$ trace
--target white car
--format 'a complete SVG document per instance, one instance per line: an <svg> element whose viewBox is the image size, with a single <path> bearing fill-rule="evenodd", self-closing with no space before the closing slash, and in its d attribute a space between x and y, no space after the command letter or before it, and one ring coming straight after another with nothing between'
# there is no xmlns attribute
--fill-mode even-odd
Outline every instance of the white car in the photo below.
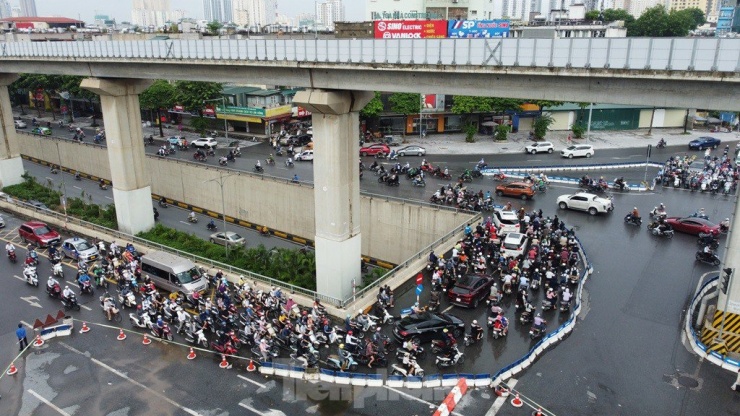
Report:
<svg viewBox="0 0 740 416"><path fill-rule="evenodd" d="M497 229L498 235L502 236L506 235L510 233L516 233L520 231L519 222L516 212L512 211L498 210L494 210L493 221Z"/></svg>
<svg viewBox="0 0 740 416"><path fill-rule="evenodd" d="M26 128L27 126L26 122L25 122L22 120L14 120L15 128L20 129Z"/></svg>
<svg viewBox="0 0 740 416"><path fill-rule="evenodd" d="M583 157L590 158L594 153L594 148L590 145L584 145L573 145L568 147L560 152L562 157L572 158L575 157Z"/></svg>
<svg viewBox="0 0 740 416"><path fill-rule="evenodd" d="M300 154L296 155L295 160L298 161L313 161L314 157L313 150L305 150L300 153Z"/></svg>
<svg viewBox="0 0 740 416"><path fill-rule="evenodd" d="M554 147L552 143L547 141L541 142L536 142L532 144L525 147L525 151L529 154L544 153L553 153Z"/></svg>
<svg viewBox="0 0 740 416"><path fill-rule="evenodd" d="M207 138L201 138L194 140L191 144L192 147L200 148L204 148L207 147L213 149L217 148L217 143L216 139L209 137Z"/></svg>
<svg viewBox="0 0 740 416"><path fill-rule="evenodd" d="M512 257L516 257L522 255L524 255L527 248L529 240L526 235L518 232L508 233L504 240L503 244L501 248L501 253L505 258Z"/></svg>
<svg viewBox="0 0 740 416"><path fill-rule="evenodd" d="M612 200L608 198L603 198L591 193L579 192L581 193L561 195L557 200L558 207L561 209L569 209L586 211L591 215L596 215L600 213L606 213L610 212L614 209Z"/></svg>

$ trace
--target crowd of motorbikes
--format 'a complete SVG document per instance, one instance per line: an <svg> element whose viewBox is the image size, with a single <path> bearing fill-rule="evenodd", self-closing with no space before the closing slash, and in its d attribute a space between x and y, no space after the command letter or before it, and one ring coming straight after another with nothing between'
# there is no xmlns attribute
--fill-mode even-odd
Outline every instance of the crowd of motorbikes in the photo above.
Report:
<svg viewBox="0 0 740 416"><path fill-rule="evenodd" d="M691 167L696 158L687 156L682 157L672 156L666 162L655 178L654 182L665 187L687 189L694 192L729 195L737 190L738 172L728 154L728 148L726 148L723 157L705 157L701 168Z"/></svg>

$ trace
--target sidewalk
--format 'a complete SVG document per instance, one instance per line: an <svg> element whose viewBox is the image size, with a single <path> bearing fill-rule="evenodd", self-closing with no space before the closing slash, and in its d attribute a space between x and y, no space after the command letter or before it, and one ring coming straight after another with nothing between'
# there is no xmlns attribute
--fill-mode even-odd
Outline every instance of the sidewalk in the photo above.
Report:
<svg viewBox="0 0 740 416"><path fill-rule="evenodd" d="M589 139L573 139L573 144L591 144L595 150L617 148L632 148L645 150L648 144L656 145L661 138L665 139L668 146L683 145L688 151L688 142L702 136L710 136L715 137L728 144L733 148L740 139L740 133L736 132L726 133L711 133L707 130L693 130L684 135L682 129L653 129L652 135L648 136L646 129L622 131L604 131L592 132ZM528 133L521 133L509 134L507 142L495 142L488 136L477 135L475 143L466 143L464 134L460 133L450 134L432 134L423 139L416 136L406 136L406 140L402 146L417 145L424 147L428 154L453 154L457 155L474 154L497 154L524 153L524 147L533 142L527 140ZM554 131L548 133L545 140L554 143L556 153L568 146L567 141L568 131Z"/></svg>

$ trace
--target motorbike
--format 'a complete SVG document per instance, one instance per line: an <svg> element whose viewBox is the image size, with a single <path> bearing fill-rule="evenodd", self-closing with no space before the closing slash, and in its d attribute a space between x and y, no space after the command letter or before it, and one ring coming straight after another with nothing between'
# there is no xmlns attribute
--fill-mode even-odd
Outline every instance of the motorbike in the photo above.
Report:
<svg viewBox="0 0 740 416"><path fill-rule="evenodd" d="M148 313L144 313L140 316L135 313L129 313L129 320L132 326L139 328L152 329L152 322L150 317Z"/></svg>
<svg viewBox="0 0 740 416"><path fill-rule="evenodd" d="M230 341L228 341L224 344L222 345L212 341L210 345L212 350L216 351L221 354L228 355L234 355L238 352L237 351L232 345Z"/></svg>
<svg viewBox="0 0 740 416"><path fill-rule="evenodd" d="M568 301L561 301L560 304L559 311L562 312L568 312L570 309L571 305L571 301L570 300Z"/></svg>
<svg viewBox="0 0 740 416"><path fill-rule="evenodd" d="M259 173L264 173L264 169L260 166L255 166L254 168L254 172Z"/></svg>
<svg viewBox="0 0 740 416"><path fill-rule="evenodd" d="M704 237L699 237L697 241L697 244L703 247L708 246L710 246L711 249L716 250L719 246L719 241L715 238L712 236L706 236Z"/></svg>
<svg viewBox="0 0 740 416"><path fill-rule="evenodd" d="M195 217L188 216L187 221L190 223L197 223L199 218Z"/></svg>
<svg viewBox="0 0 740 416"><path fill-rule="evenodd" d="M533 325L530 329L529 334L530 338L534 340L540 337L546 333L546 331L544 328L544 324L542 329L537 327Z"/></svg>
<svg viewBox="0 0 740 416"><path fill-rule="evenodd" d="M38 286L38 277L35 266L28 266L24 269L23 273L26 283L33 286Z"/></svg>
<svg viewBox="0 0 740 416"><path fill-rule="evenodd" d="M78 311L80 310L80 306L74 294L73 294L68 298L66 298L62 297L61 302L63 305L65 310L69 310L74 309Z"/></svg>
<svg viewBox="0 0 740 416"><path fill-rule="evenodd" d="M12 263L16 263L17 257L14 249L9 251L7 251L7 256L10 262Z"/></svg>
<svg viewBox="0 0 740 416"><path fill-rule="evenodd" d="M466 347L476 343L481 341L473 337L472 332L471 334L467 334L467 332L464 336L464 344Z"/></svg>
<svg viewBox="0 0 740 416"><path fill-rule="evenodd" d="M218 161L219 165L224 166L226 166L228 162L228 159L224 157L221 157Z"/></svg>
<svg viewBox="0 0 740 416"><path fill-rule="evenodd" d="M168 324L164 323L161 329L156 325L152 325L151 334L158 338L165 339L169 341L173 341L173 336Z"/></svg>
<svg viewBox="0 0 740 416"><path fill-rule="evenodd" d="M80 293L82 294L87 293L92 295L94 291L91 280L92 279L81 282L80 289Z"/></svg>
<svg viewBox="0 0 740 416"><path fill-rule="evenodd" d="M624 222L627 224L634 225L639 227L642 223L642 219L639 217L633 217L632 213L628 213L624 218Z"/></svg>
<svg viewBox="0 0 740 416"><path fill-rule="evenodd" d="M217 226L214 224L211 223L207 224L207 229L210 231L215 231L217 230Z"/></svg>
<svg viewBox="0 0 740 416"><path fill-rule="evenodd" d="M47 283L46 289L47 293L50 297L55 298L61 299L61 288L58 282L56 282L51 286Z"/></svg>
<svg viewBox="0 0 740 416"><path fill-rule="evenodd" d="M503 327L492 327L491 332L492 338L497 339L505 336L509 333L504 331Z"/></svg>
<svg viewBox="0 0 740 416"><path fill-rule="evenodd" d="M666 218L667 214L664 210L658 209L660 208L656 206L651 210L649 214L651 218L659 219L662 218Z"/></svg>
<svg viewBox="0 0 740 416"><path fill-rule="evenodd" d="M295 167L294 166L294 162L292 161L286 160L285 162L285 166L289 168Z"/></svg>
<svg viewBox="0 0 740 416"><path fill-rule="evenodd" d="M158 206L162 208L167 208L168 206L168 205L164 199L160 199L158 202Z"/></svg>
<svg viewBox="0 0 740 416"><path fill-rule="evenodd" d="M185 334L185 338L187 342L207 348L208 346L208 342L203 332L202 328L192 331L186 328Z"/></svg>
<svg viewBox="0 0 740 416"><path fill-rule="evenodd" d="M713 253L705 253L702 251L697 251L695 257L696 261L698 261L715 266L719 266L721 261L717 255Z"/></svg>
<svg viewBox="0 0 740 416"><path fill-rule="evenodd" d="M666 147L666 141L663 139L661 139L658 143L656 147L659 149L662 149Z"/></svg>
<svg viewBox="0 0 740 416"><path fill-rule="evenodd" d="M391 365L391 375L398 375L406 377L410 375L407 367L395 363ZM414 370L412 376L419 377L424 377L425 373L424 371L415 359L411 358L410 359L409 363L413 366Z"/></svg>
<svg viewBox="0 0 740 416"><path fill-rule="evenodd" d="M99 182L98 185L99 185L99 189L103 190L107 190L108 189L108 185L107 184L103 182Z"/></svg>
<svg viewBox="0 0 740 416"><path fill-rule="evenodd" d="M402 347L398 347L396 351L396 355L397 361L402 362L404 359L406 354L409 354L413 359L418 360L424 359L427 355L426 350L422 347L417 345L416 349L408 350Z"/></svg>
<svg viewBox="0 0 740 416"><path fill-rule="evenodd" d="M207 160L207 158L205 154L199 152L195 152L193 155L194 160L203 162Z"/></svg>
<svg viewBox="0 0 740 416"><path fill-rule="evenodd" d="M615 191L628 192L630 191L630 188L627 182L618 182L616 178L611 188Z"/></svg>
<svg viewBox="0 0 740 416"><path fill-rule="evenodd" d="M63 268L61 262L59 262L54 264L52 269L53 271L53 276L56 278L64 279L64 273Z"/></svg>
<svg viewBox="0 0 740 416"><path fill-rule="evenodd" d="M527 303L524 308L524 309L520 315L519 319L521 324L524 325L528 324L528 323L532 322L534 309L535 309L531 303Z"/></svg>
<svg viewBox="0 0 740 416"><path fill-rule="evenodd" d="M128 308L135 308L137 303L136 304L136 299L134 293L130 290L127 287L118 292L118 302L122 308L130 307Z"/></svg>
<svg viewBox="0 0 740 416"><path fill-rule="evenodd" d="M419 178L415 178L412 182L413 185L419 187L425 187L426 183L425 183L424 179Z"/></svg>
<svg viewBox="0 0 740 416"><path fill-rule="evenodd" d="M454 354L451 356L437 356L435 361L435 365L440 369L447 367L453 366L457 364L462 364L464 361L464 354L457 349L455 346L453 349Z"/></svg>
<svg viewBox="0 0 740 416"><path fill-rule="evenodd" d="M332 354L327 357L326 363L329 368L334 370L354 372L358 369L358 364L349 352L343 351L340 350L340 354Z"/></svg>
<svg viewBox="0 0 740 416"><path fill-rule="evenodd" d="M660 224L656 222L652 222L652 223L648 225L648 229L651 231L652 235L658 236L662 236L671 239L674 235L674 230L669 226L661 228Z"/></svg>

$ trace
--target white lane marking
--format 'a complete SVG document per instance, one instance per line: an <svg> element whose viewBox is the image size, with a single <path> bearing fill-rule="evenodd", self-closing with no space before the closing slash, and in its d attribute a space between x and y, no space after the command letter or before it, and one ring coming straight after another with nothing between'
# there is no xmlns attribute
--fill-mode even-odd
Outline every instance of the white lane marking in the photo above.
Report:
<svg viewBox="0 0 740 416"><path fill-rule="evenodd" d="M107 196L104 197L111 200L113 200L114 198Z"/></svg>
<svg viewBox="0 0 740 416"><path fill-rule="evenodd" d="M427 405L431 409L435 409L439 407L439 405L429 402L399 390L388 386L382 386L385 388L411 400L413 400ZM452 415L462 416L463 415L457 412L451 412Z"/></svg>
<svg viewBox="0 0 740 416"><path fill-rule="evenodd" d="M89 311L93 310L92 309L84 305L80 305L80 307Z"/></svg>
<svg viewBox="0 0 740 416"><path fill-rule="evenodd" d="M47 405L60 414L64 416L71 416L71 415L60 408L31 389L28 390L28 392L39 400Z"/></svg>
<svg viewBox="0 0 740 416"><path fill-rule="evenodd" d="M239 405L244 408L256 414L263 416L285 416L285 413L282 412L278 410L271 409L266 412L262 411L259 411L254 408L250 406L240 402Z"/></svg>
<svg viewBox="0 0 740 416"><path fill-rule="evenodd" d="M26 281L26 279L21 277L17 275L14 275L12 276L24 282Z"/></svg>
<svg viewBox="0 0 740 416"><path fill-rule="evenodd" d="M86 354L63 342L58 343L71 351L82 356L87 357L95 364L128 381L167 402L191 415L198 416L202 416L202 415L193 410L181 405L162 394L152 389L122 373L114 368Z"/></svg>
<svg viewBox="0 0 740 416"><path fill-rule="evenodd" d="M262 384L252 380L242 375L238 375L236 376L255 385L263 389L266 389L266 386Z"/></svg>
<svg viewBox="0 0 740 416"><path fill-rule="evenodd" d="M180 223L190 226L190 223L188 222L183 221L179 221Z"/></svg>
<svg viewBox="0 0 740 416"><path fill-rule="evenodd" d="M32 325L26 322L21 320L20 323L21 323L26 326L32 329L33 327Z"/></svg>
<svg viewBox="0 0 740 416"><path fill-rule="evenodd" d="M446 313L447 312L453 308L453 305L448 306L446 309L445 308L442 312L442 313Z"/></svg>
<svg viewBox="0 0 740 416"><path fill-rule="evenodd" d="M506 402L512 396L510 395L506 397L501 396L496 399L491 407L485 415L486 416L494 416ZM506 386L509 390L513 390L517 384L518 380L512 378L506 382Z"/></svg>
<svg viewBox="0 0 740 416"><path fill-rule="evenodd" d="M73 186L73 188L80 190L82 190L82 188L77 186Z"/></svg>

